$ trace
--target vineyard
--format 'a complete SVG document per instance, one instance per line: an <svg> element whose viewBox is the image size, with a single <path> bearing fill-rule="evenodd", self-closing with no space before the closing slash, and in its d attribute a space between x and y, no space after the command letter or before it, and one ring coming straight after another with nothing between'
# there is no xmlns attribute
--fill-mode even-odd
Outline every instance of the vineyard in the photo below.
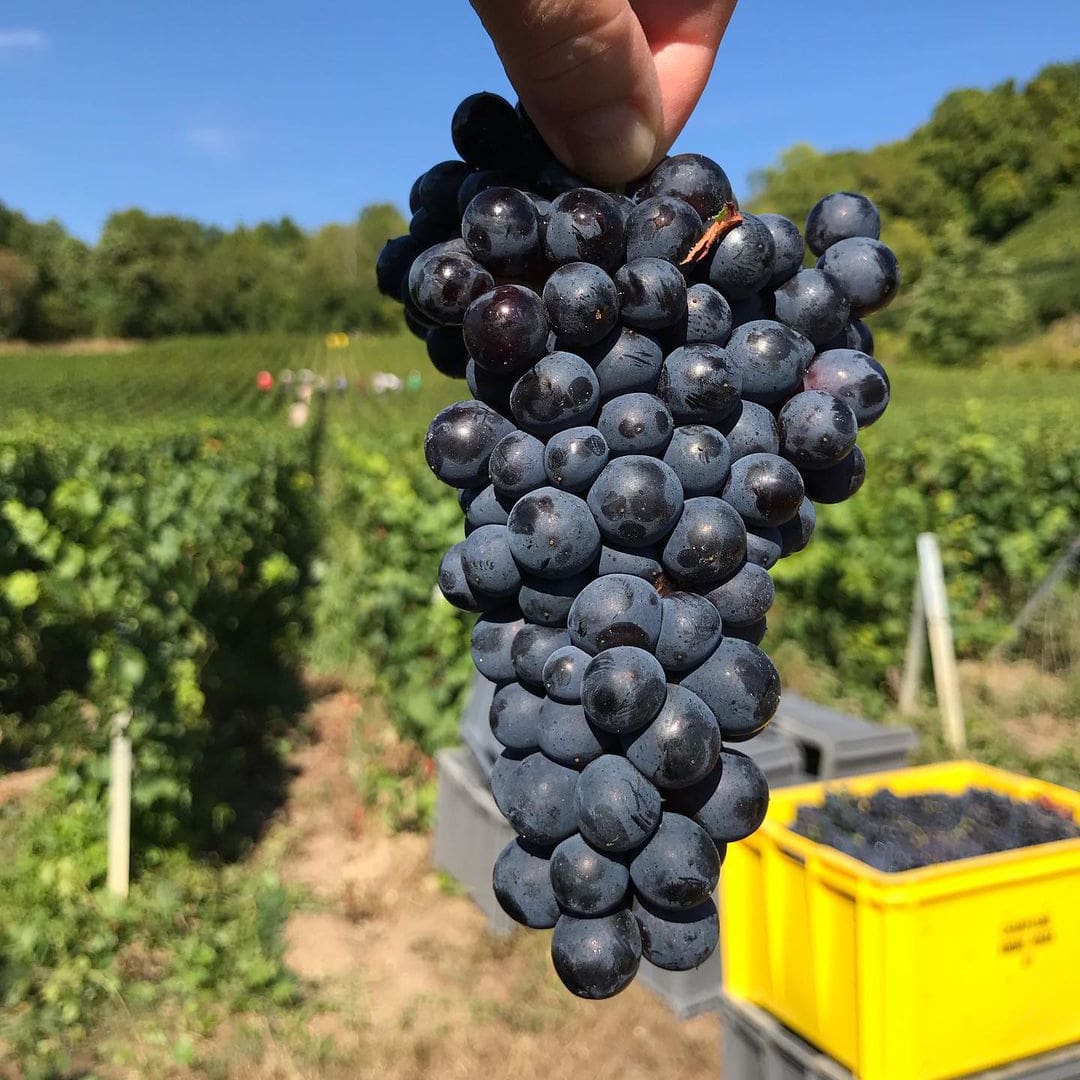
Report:
<svg viewBox="0 0 1080 1080"><path fill-rule="evenodd" d="M356 338L344 349L305 337L172 339L110 353L25 351L2 355L0 466L0 769L56 766L56 778L26 804L0 806L0 992L6 1004L0 1042L13 1060L40 1063L40 1071L13 1075L55 1075L117 991L132 1002L180 1001L193 1023L213 1027L224 1011L295 1000L300 988L283 963L279 933L289 902L277 879L236 865L271 822L287 783L283 754L300 737L306 673L321 672L373 691L416 758L361 781L408 826L424 826L431 816L422 756L455 741L458 712L470 678L469 618L431 592L439 557L460 530L458 503L425 467L420 445L429 416L463 393L430 368L420 343L409 337ZM1075 374L893 368L894 413L866 435L873 469L856 503L823 509L815 548L780 575L769 640L793 672L813 668L819 686L879 716L889 709L910 611L915 533L931 527L941 536L961 656L983 657L1071 539L1080 515L1080 445L1074 425ZM113 716L130 712L135 759L133 894L123 914L103 895L106 753ZM1071 741L1044 755L974 735L981 756L1075 785L1080 779L1080 753ZM305 427L288 425L288 393L256 389L256 373L307 370L326 381ZM376 395L370 381L377 371L397 374L405 387ZM1080 697L1073 687L1054 707L1075 717ZM151 979L131 955L163 957ZM178 919L188 926L182 946L174 938Z"/></svg>

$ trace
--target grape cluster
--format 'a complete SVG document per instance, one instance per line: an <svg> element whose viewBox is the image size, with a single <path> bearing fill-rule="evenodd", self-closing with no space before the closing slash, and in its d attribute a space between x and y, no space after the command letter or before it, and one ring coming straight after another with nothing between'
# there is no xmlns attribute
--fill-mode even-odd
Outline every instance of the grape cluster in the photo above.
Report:
<svg viewBox="0 0 1080 1080"><path fill-rule="evenodd" d="M769 788L758 766L734 747L765 728L778 705L781 682L761 643L774 593L770 567L806 546L815 526L815 503L838 503L858 491L866 470L855 436L885 411L890 387L862 318L889 303L899 283L896 259L879 240L879 214L868 198L843 192L823 198L810 212L805 235L785 216L740 212L721 166L696 153L669 157L627 194L597 191L559 166L521 110L486 92L464 100L452 119L453 141L463 160L437 164L413 185L411 233L388 243L377 264L380 288L403 301L407 325L424 340L438 370L467 381L471 397L439 412L425 438L426 461L442 480L460 490L466 537L445 552L438 585L451 604L479 615L471 640L474 664L496 687L489 722L503 750L490 777L494 799L519 836L495 862L494 889L507 913L531 928L553 928L552 953L557 972L572 993L591 998L610 997L631 982L642 956L664 969L691 970L713 953L719 932L713 894L727 845L751 834L765 817ZM805 246L821 258L805 269Z"/></svg>
<svg viewBox="0 0 1080 1080"><path fill-rule="evenodd" d="M822 805L799 807L792 829L796 833L839 850L883 872L898 872L987 854L1080 837L1080 828L1066 807L1015 800L1003 794L986 789L973 788L958 796L941 793L902 796L885 789L866 797L841 792L827 795Z"/></svg>

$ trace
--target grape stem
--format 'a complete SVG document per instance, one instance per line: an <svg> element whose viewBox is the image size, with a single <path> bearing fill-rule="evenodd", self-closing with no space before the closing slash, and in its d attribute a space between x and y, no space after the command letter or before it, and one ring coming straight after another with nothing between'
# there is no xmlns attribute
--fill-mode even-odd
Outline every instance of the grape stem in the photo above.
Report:
<svg viewBox="0 0 1080 1080"><path fill-rule="evenodd" d="M713 217L705 231L680 264L685 265L700 261L710 254L715 245L730 231L744 221L736 202L731 200Z"/></svg>

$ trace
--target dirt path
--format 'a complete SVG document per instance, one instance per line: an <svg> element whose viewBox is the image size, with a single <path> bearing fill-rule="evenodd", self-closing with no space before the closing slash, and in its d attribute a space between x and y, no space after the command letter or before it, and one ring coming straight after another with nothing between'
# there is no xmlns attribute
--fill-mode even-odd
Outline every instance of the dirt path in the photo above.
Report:
<svg viewBox="0 0 1080 1080"><path fill-rule="evenodd" d="M719 1025L714 1016L680 1023L645 990L636 986L606 1004L581 1002L564 992L550 968L547 933L521 932L506 942L486 933L484 918L468 899L445 894L430 864L430 838L413 834L390 835L375 817L364 812L348 769L350 742L362 704L344 691L321 699L310 716L318 740L295 756L297 775L286 812L290 841L280 871L290 884L302 886L318 901L317 909L295 913L287 925L288 964L310 984L319 1009L307 1026L328 1048L317 1071L287 1069L291 1076L413 1078L439 1077L568 1080L713 1080L720 1076ZM254 1075L269 1075L253 1061Z"/></svg>

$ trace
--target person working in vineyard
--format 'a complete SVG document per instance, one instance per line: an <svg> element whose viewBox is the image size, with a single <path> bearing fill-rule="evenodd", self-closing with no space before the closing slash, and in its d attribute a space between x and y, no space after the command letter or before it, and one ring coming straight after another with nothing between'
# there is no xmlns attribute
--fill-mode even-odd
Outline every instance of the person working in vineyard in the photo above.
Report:
<svg viewBox="0 0 1080 1080"><path fill-rule="evenodd" d="M622 183L642 175L662 158L685 125L706 84L736 0L470 0L483 23L524 106L553 151L572 170L604 186Z"/></svg>

